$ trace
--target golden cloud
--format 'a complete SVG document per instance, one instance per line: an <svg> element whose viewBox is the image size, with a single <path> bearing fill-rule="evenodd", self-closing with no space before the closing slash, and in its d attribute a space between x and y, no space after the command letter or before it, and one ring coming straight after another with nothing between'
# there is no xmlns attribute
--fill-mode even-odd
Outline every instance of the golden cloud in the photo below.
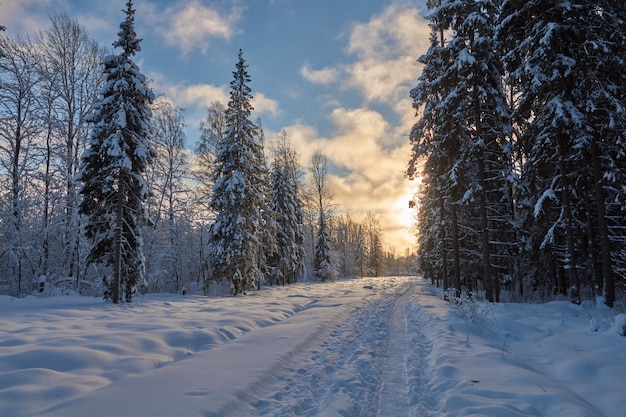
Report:
<svg viewBox="0 0 626 417"><path fill-rule="evenodd" d="M389 135L398 135L398 129L388 123L379 112L363 108L355 109L335 108L330 117L336 129L329 138L320 137L317 131L309 125L295 124L286 128L294 147L299 152L301 165L306 168L314 151L320 149L328 157L331 167L329 174L329 188L341 211L349 213L355 220L361 221L368 212L373 212L380 219L384 234L385 246L400 248L413 247L414 239L409 231L412 221L412 217L407 198L411 186L404 177L404 170L410 150L408 139L403 145L390 149L385 147Z"/></svg>

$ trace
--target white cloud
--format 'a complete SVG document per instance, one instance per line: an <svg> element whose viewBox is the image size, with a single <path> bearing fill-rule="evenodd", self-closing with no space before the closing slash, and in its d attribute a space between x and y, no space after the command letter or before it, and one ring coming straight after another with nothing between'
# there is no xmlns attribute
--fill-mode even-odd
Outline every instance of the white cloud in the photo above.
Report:
<svg viewBox="0 0 626 417"><path fill-rule="evenodd" d="M428 48L430 30L425 20L420 17L419 10L413 7L403 8L398 5L390 5L379 15L374 17L368 22L355 25L351 33L347 52L356 55L358 60L346 68L349 85L362 93L367 102L379 102L393 105L408 95L408 90L417 80L419 73L419 67L417 60Z"/></svg>
<svg viewBox="0 0 626 417"><path fill-rule="evenodd" d="M212 102L219 101L225 105L230 98L225 86L216 86L208 84L195 84L191 85L181 84L177 85L164 85L160 87L168 97L170 97L179 107L196 106L200 106L204 108L208 107Z"/></svg>
<svg viewBox="0 0 626 417"><path fill-rule="evenodd" d="M155 12L152 18L156 26L156 31L164 40L166 44L178 47L184 56L194 50L199 50L205 53L214 39L224 39L229 40L237 31L237 27L242 15L242 8L234 7L227 11L223 11L205 5L199 0L190 1L180 1L174 5L168 7L161 13Z"/></svg>
<svg viewBox="0 0 626 417"><path fill-rule="evenodd" d="M0 3L0 16L1 18L0 25L5 26L8 34L31 35L37 33L40 29L48 26L50 21L48 11L53 2L50 0L2 0ZM66 10L67 6L66 1L61 1L54 5Z"/></svg>
<svg viewBox="0 0 626 417"><path fill-rule="evenodd" d="M301 76L308 81L315 84L328 84L336 81L340 73L340 71L336 68L331 68L327 67L320 70L314 70L310 69L308 65L304 65L300 70Z"/></svg>
<svg viewBox="0 0 626 417"><path fill-rule="evenodd" d="M269 98L262 93L255 93L252 100L252 104L254 108L255 114L267 114L271 116L278 116L281 112L277 101Z"/></svg>
<svg viewBox="0 0 626 417"><path fill-rule="evenodd" d="M178 106L183 108L188 107L200 107L204 109L214 102L220 101L225 107L229 100L229 91L227 86L217 86L209 84L167 84L166 80L158 74L151 74L151 78L155 80L156 90L162 92ZM258 115L267 114L273 116L280 114L278 102L269 98L262 93L256 93L251 101L254 108L254 113Z"/></svg>

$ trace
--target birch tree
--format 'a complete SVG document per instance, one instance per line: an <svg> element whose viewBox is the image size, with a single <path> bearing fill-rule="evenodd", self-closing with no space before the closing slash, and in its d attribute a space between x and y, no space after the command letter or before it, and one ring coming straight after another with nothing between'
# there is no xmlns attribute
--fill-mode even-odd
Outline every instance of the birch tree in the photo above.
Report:
<svg viewBox="0 0 626 417"><path fill-rule="evenodd" d="M23 222L28 205L28 184L37 162L35 150L36 140L41 130L37 92L37 87L40 82L34 45L31 41L0 35L0 49L3 53L0 63L0 163L4 176L3 181L5 190L2 194L3 220L0 224L4 237L0 259L7 274L11 278L12 294L19 296L26 289L24 271L26 263L35 264L35 260L31 258L32 252L28 249L32 242L26 234L28 229Z"/></svg>

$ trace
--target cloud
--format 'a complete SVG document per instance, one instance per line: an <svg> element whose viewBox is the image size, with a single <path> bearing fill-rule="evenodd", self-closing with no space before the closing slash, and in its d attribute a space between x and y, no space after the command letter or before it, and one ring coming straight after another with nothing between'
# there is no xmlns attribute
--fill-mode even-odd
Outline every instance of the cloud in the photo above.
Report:
<svg viewBox="0 0 626 417"><path fill-rule="evenodd" d="M404 174L411 152L407 134L415 120L415 113L411 106L409 91L417 82L421 69L416 60L428 49L430 29L417 8L397 3L391 5L365 23L355 24L349 33L346 53L354 58L351 62L317 70L305 65L299 71L303 78L315 84L338 84L345 90L356 90L364 99L363 106L356 108L346 108L333 99L338 95L324 96L324 103L332 103L328 117L335 129L326 137L322 137L316 129L303 123L295 123L285 128L289 134L293 145L300 155L301 165L306 168L314 151L320 149L328 157L331 164L329 183L340 213L349 213L354 220L362 221L370 211L379 218L383 230L384 246L402 250L415 245L415 238L412 232L415 210L409 208L408 201L412 199L417 187L406 179ZM393 123L382 114L389 111L399 117ZM371 107L376 103L378 111Z"/></svg>
<svg viewBox="0 0 626 417"><path fill-rule="evenodd" d="M225 86L216 86L208 84L178 84L174 85L162 85L158 87L179 106L183 108L189 106L200 106L205 108L215 101L219 101L226 106L229 99L229 95Z"/></svg>
<svg viewBox="0 0 626 417"><path fill-rule="evenodd" d="M340 73L340 71L336 68L331 68L327 67L320 70L313 70L308 67L308 65L304 65L300 70L301 76L308 81L315 84L328 84L336 81Z"/></svg>
<svg viewBox="0 0 626 417"><path fill-rule="evenodd" d="M151 74L151 79L155 81L156 90L163 93L178 106L183 108L188 107L197 107L206 108L211 104L219 100L225 107L230 99L228 87L224 85L218 86L207 84L168 84L164 77L158 74ZM280 111L278 102L268 97L262 93L256 93L252 100L255 115L260 115L264 114L274 116L279 115Z"/></svg>
<svg viewBox="0 0 626 417"><path fill-rule="evenodd" d="M8 33L23 35L36 33L42 28L49 26L50 22L47 11L50 10L51 0L2 0L0 3L0 14L1 18L0 25L5 26ZM66 4L63 0L59 6L66 10Z"/></svg>
<svg viewBox="0 0 626 417"><path fill-rule="evenodd" d="M196 145L191 143L192 139L197 137L200 125L204 122L207 114L207 108L213 103L218 101L226 107L230 98L229 93L229 87L225 85L219 86L209 84L169 83L166 77L162 74L156 72L152 72L148 74L154 89L159 94L163 94L172 105L185 109L186 133L189 141L188 146L192 148ZM256 93L252 101L254 109L253 117L264 115L276 116L281 113L278 102L269 98L262 93Z"/></svg>
<svg viewBox="0 0 626 417"><path fill-rule="evenodd" d="M349 85L362 93L367 102L375 102L393 104L408 95L408 90L412 84L416 83L419 72L419 65L416 60L428 49L430 30L425 20L420 17L419 9L412 7L404 8L398 4L387 7L380 15L375 16L368 22L355 25L350 34L347 52L356 56L358 60L347 67Z"/></svg>
<svg viewBox="0 0 626 417"><path fill-rule="evenodd" d="M348 212L354 220L361 221L369 211L376 214L380 220L384 233L385 246L389 247L404 248L413 246L415 240L409 231L412 220L412 213L408 206L408 194L412 195L411 186L404 176L404 171L410 151L409 141L389 149L386 145L388 136L397 136L400 128L388 123L380 113L370 109L361 108L355 109L335 108L329 116L336 130L328 137L320 137L316 129L305 124L297 123L285 128L294 147L299 152L301 165L306 168L314 151L320 149L328 158L331 165L329 172L329 185L335 201L342 213Z"/></svg>
<svg viewBox="0 0 626 417"><path fill-rule="evenodd" d="M277 101L269 98L262 93L255 93L252 100L252 104L254 108L255 114L267 114L271 116L278 116L281 112Z"/></svg>
<svg viewBox="0 0 626 417"><path fill-rule="evenodd" d="M154 12L152 19L155 24L157 34L162 37L167 45L178 47L183 55L188 55L191 51L199 50L205 53L214 39L221 39L230 40L237 31L237 25L241 19L243 8L234 6L226 11L204 5L200 0L193 0L189 1L180 1L174 5L167 7L162 13Z"/></svg>

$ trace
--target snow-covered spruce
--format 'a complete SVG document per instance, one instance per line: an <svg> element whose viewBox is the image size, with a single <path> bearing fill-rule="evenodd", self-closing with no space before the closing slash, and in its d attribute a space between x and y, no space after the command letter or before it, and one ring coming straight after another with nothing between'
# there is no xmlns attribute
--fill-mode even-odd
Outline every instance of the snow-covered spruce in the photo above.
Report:
<svg viewBox="0 0 626 417"><path fill-rule="evenodd" d="M83 198L78 211L89 219L85 228L86 236L94 242L89 255L90 263L104 264L107 284L104 297L117 303L121 300L131 301L137 286L143 284L145 269L142 244L141 228L145 220L144 204L148 193L144 177L147 165L156 154L148 141L151 112L149 105L155 96L147 85L147 80L130 57L140 51L140 42L134 30L134 12L132 1L126 3L126 19L121 23L117 39L112 46L122 48L121 54L106 56L104 63L104 75L106 81L90 119L93 124L93 130L86 150L82 156L79 179L83 184L80 192Z"/></svg>
<svg viewBox="0 0 626 417"><path fill-rule="evenodd" d="M253 282L262 278L257 260L261 250L260 229L262 218L262 209L266 198L264 191L270 188L259 182L268 179L262 163L264 159L262 144L259 137L259 127L250 120L252 110L250 80L243 54L240 49L231 85L230 98L226 112L226 120L228 131L220 146L213 172L214 185L209 208L215 211L216 216L210 230L209 251L210 276L212 280L226 280L231 282L234 294L243 294Z"/></svg>

